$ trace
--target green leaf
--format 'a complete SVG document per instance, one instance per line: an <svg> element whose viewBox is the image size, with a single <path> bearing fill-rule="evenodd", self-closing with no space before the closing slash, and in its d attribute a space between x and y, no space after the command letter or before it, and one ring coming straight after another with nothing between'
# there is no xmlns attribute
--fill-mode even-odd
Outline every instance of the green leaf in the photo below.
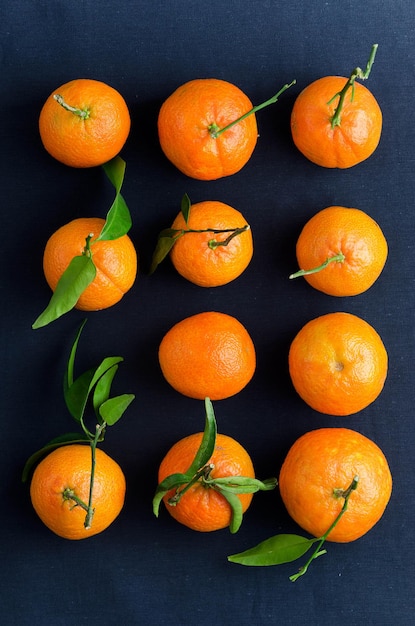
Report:
<svg viewBox="0 0 415 626"><path fill-rule="evenodd" d="M176 241L177 237L174 237L174 235L177 231L170 229L166 229L161 232L158 238L157 244L153 254L149 274L153 274L159 264L166 258L173 247Z"/></svg>
<svg viewBox="0 0 415 626"><path fill-rule="evenodd" d="M105 401L99 408L99 413L106 424L110 426L114 425L122 416L135 397L133 394L123 394L118 396L111 398Z"/></svg>
<svg viewBox="0 0 415 626"><path fill-rule="evenodd" d="M188 474L177 473L168 476L158 485L155 494L153 498L153 512L157 518L158 517L160 504L165 494L171 490L176 489L181 486L186 484L189 482L189 478Z"/></svg>
<svg viewBox="0 0 415 626"><path fill-rule="evenodd" d="M126 164L124 160L120 156L116 156L116 157L106 163L102 166L108 178L115 188L117 194L120 192L124 179Z"/></svg>
<svg viewBox="0 0 415 626"><path fill-rule="evenodd" d="M47 455L55 449L64 445L89 442L89 438L83 433L68 433L52 440L47 444L29 457L24 467L22 474L22 481L26 482L33 468L41 458Z"/></svg>
<svg viewBox="0 0 415 626"><path fill-rule="evenodd" d="M311 547L315 543L320 540L315 538L309 539L293 534L278 534L262 542L256 546L240 553L228 556L229 561L243 565L250 566L266 566L277 565L294 561L304 555Z"/></svg>
<svg viewBox="0 0 415 626"><path fill-rule="evenodd" d="M185 221L186 225L188 225L189 217L190 217L191 203L190 199L187 193L182 197L181 204L181 212Z"/></svg>
<svg viewBox="0 0 415 626"><path fill-rule="evenodd" d="M186 473L192 477L200 469L208 463L214 451L215 447L217 431L217 427L212 403L209 398L205 398L205 410L206 414L205 425L203 436L201 443L194 459L190 467Z"/></svg>
<svg viewBox="0 0 415 626"><path fill-rule="evenodd" d="M261 481L255 478L239 476L228 476L226 477L210 479L213 484L222 490L236 494L251 493L255 493L259 491L266 491L274 489L277 484L277 479L273 478L265 481ZM209 480L205 482L209 484Z"/></svg>
<svg viewBox="0 0 415 626"><path fill-rule="evenodd" d="M81 333L85 325L87 320L85 319L82 323L77 333L71 349L71 351L68 360L67 367L64 378L64 392L73 384L74 376L74 365L76 353Z"/></svg>
<svg viewBox="0 0 415 626"><path fill-rule="evenodd" d="M100 379L96 383L93 395L93 403L94 409L96 414L99 415L99 408L109 397L113 379L118 369L118 365L114 365L103 374Z"/></svg>
<svg viewBox="0 0 415 626"><path fill-rule="evenodd" d="M111 207L107 214L104 226L99 236L95 241L112 240L118 239L128 233L132 225L132 220L130 212L124 199L121 194L117 194Z"/></svg>
<svg viewBox="0 0 415 626"><path fill-rule="evenodd" d="M81 255L73 258L62 275L47 307L35 321L31 328L36 329L45 326L69 311L74 308L81 295L84 291L94 279L96 274L96 269L91 257L88 255Z"/></svg>
<svg viewBox="0 0 415 626"><path fill-rule="evenodd" d="M82 420L89 395L94 387L105 373L120 362L123 361L123 357L105 357L98 367L89 369L77 378L70 387L64 388L64 396L67 407L72 416L78 421Z"/></svg>
<svg viewBox="0 0 415 626"><path fill-rule="evenodd" d="M118 156L102 166L107 176L115 188L116 194L115 198L107 214L104 226L99 236L95 241L112 240L119 238L128 233L132 225L131 215L126 203L120 192L124 179L125 169L126 165L124 160Z"/></svg>
<svg viewBox="0 0 415 626"><path fill-rule="evenodd" d="M222 494L229 504L232 512L230 526L229 526L231 534L235 534L239 529L242 523L243 517L243 510L241 501L238 496L233 493L220 489L216 490Z"/></svg>
<svg viewBox="0 0 415 626"><path fill-rule="evenodd" d="M66 405L72 417L79 422L82 420L89 394L92 380L93 380L95 373L95 369L91 368L75 379L71 386L64 389L64 397Z"/></svg>

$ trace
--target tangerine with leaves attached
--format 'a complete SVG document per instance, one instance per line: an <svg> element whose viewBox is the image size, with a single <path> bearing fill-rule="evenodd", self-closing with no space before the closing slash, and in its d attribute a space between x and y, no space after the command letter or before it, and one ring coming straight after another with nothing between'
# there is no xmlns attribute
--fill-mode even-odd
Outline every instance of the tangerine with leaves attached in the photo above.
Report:
<svg viewBox="0 0 415 626"><path fill-rule="evenodd" d="M77 218L58 229L48 240L44 251L43 266L46 281L54 292L62 275L74 257L85 255L91 255L96 269L96 274L93 280L83 292L79 298L75 308L86 311L93 311L107 308L117 303L132 286L135 280L137 271L137 256L135 248L128 234L113 240L96 241L105 223L103 218Z"/></svg>
<svg viewBox="0 0 415 626"><path fill-rule="evenodd" d="M327 531L342 509L344 493L354 477L358 477L357 486L350 495L347 511L327 536L327 541L342 542L350 542L362 537L380 520L390 499L392 488L392 477L386 457L377 444L359 432L345 428L321 428L306 433L296 440L287 454L280 471L279 480L280 494L290 516L305 530L316 537L320 537Z"/></svg>

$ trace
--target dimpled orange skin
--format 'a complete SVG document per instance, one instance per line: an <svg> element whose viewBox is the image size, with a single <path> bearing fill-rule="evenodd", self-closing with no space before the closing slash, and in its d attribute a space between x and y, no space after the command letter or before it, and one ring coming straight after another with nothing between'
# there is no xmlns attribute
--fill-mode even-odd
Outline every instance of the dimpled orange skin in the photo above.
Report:
<svg viewBox="0 0 415 626"><path fill-rule="evenodd" d="M212 78L192 80L182 85L166 99L160 110L158 120L158 129L160 145L165 155L181 172L190 177L201 180L212 180L231 175L241 170L251 157L257 142L258 132L255 114L250 115L216 138L212 137L208 128L213 124L223 128L249 111L253 108L251 101L238 87L226 81Z"/></svg>
<svg viewBox="0 0 415 626"><path fill-rule="evenodd" d="M289 371L293 385L300 397L313 409L322 413L338 416L345 416L359 412L374 402L381 392L387 375L388 357L383 343L376 330L364 320L352 314L343 312L335 312L318 317L304 325L293 340L289 350Z"/></svg>
<svg viewBox="0 0 415 626"><path fill-rule="evenodd" d="M250 263L253 253L253 243L251 230L249 229L232 238L226 246L221 245L214 248L209 247L209 242L213 240L219 242L226 240L230 234L229 232L217 233L208 232L202 233L188 233L177 240L171 251L171 259L178 273L188 280L202 287L212 287L221 286L230 282L240 276ZM240 212L226 204L216 201L206 201L191 205L190 217L187 225L181 212L177 216L172 225L172 229L197 229L204 230L208 228L220 229L241 228L248 224Z"/></svg>
<svg viewBox="0 0 415 626"><path fill-rule="evenodd" d="M109 241L102 241L92 244L93 261L97 269L96 277L81 295L75 308L87 311L99 310L110 307L120 301L123 296L133 285L136 277L137 269L137 256L134 246L127 234L117 239ZM90 234L94 234L91 242L98 237L106 221L101 218L78 218L61 227L49 239L44 250L43 265L45 277L50 287L54 291L61 276L74 256L81 255L85 249L86 237Z"/></svg>
<svg viewBox="0 0 415 626"><path fill-rule="evenodd" d="M364 535L380 520L390 499L392 488L392 477L387 460L383 452L374 442L358 432L344 428L323 428L306 433L295 442L289 451L281 468L279 479L280 494L290 516L305 530L315 537L321 537L330 527L339 513L344 503L344 498L335 496L335 489L347 490L354 477L358 475L358 488L351 493L346 511L332 532L328 535L327 540L341 543L353 541Z"/></svg>
<svg viewBox="0 0 415 626"><path fill-rule="evenodd" d="M231 507L223 496L211 488L207 488L198 482L189 489L181 498L176 506L169 505L167 501L176 492L173 490L167 493L163 499L166 507L171 516L179 522L192 529L201 532L208 532L222 529L229 526L231 519ZM217 434L215 449L209 462L215 466L210 475L213 478L232 476L242 476L255 478L254 468L250 457L245 449L236 441L227 435ZM186 472L192 463L203 437L203 433L195 433L177 442L169 451L161 463L158 476L159 483L171 474ZM238 494L244 512L249 508L254 494Z"/></svg>
<svg viewBox="0 0 415 626"><path fill-rule="evenodd" d="M39 130L42 142L45 148L52 156L66 165L78 168L83 168L101 165L110 160L120 152L126 141L130 131L131 122L129 112L125 100L118 91L103 82L90 79L75 79L59 87L51 93L42 108L39 119ZM54 98L56 94L61 95L67 104L75 108L89 111L89 116L86 120L62 107Z"/></svg>
<svg viewBox="0 0 415 626"><path fill-rule="evenodd" d="M349 168L367 159L376 149L380 140L382 128L382 113L378 103L370 91L362 84L355 82L353 100L351 89L347 92L341 114L341 124L332 128L331 121L338 103L338 97L328 104L335 94L341 91L348 79L340 76L328 76L319 79L307 86L299 95L294 104L291 116L291 130L294 143L303 155L315 164L328 168Z"/></svg>
<svg viewBox="0 0 415 626"><path fill-rule="evenodd" d="M66 539L77 540L86 538L102 532L114 521L123 508L126 488L125 477L119 465L101 449L96 449L96 463L94 479L93 500L94 515L89 530L84 527L86 512L81 506L74 506L74 501L65 499L62 494L66 488L72 489L77 497L87 504L89 499L91 467L91 448L87 445L74 444L58 448L52 452L39 463L34 472L31 483L30 492L33 507L44 524L56 534Z"/></svg>
<svg viewBox="0 0 415 626"><path fill-rule="evenodd" d="M336 296L354 296L362 293L371 287L380 275L385 265L388 253L388 245L380 227L371 217L359 209L336 206L332 206L324 209L313 216L303 228L296 245L297 261L301 269L312 269L319 266L329 258L341 252L345 257L344 262L331 262L322 270L313 274L305 275L304 279L314 288L329 295Z"/></svg>
<svg viewBox="0 0 415 626"><path fill-rule="evenodd" d="M252 379L256 366L256 356L253 341L245 328L235 317L219 312L203 312L184 319L173 326L164 336L159 347L159 361L162 372L168 383L177 391L191 398L202 399L208 397L212 400L219 400L227 398L241 391Z"/></svg>

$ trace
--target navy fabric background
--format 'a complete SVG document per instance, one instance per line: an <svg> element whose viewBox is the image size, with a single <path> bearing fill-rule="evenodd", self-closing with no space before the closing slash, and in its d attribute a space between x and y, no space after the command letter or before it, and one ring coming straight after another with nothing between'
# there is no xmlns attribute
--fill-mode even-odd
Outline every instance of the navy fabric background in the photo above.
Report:
<svg viewBox="0 0 415 626"><path fill-rule="evenodd" d="M2 623L9 625L126 624L236 624L389 625L393 620L402 625L413 624L415 556L414 515L414 252L415 130L413 115L415 5L412 0L279 1L255 0L92 2L3 0L0 19L1 70L1 347L2 351L0 577ZM161 378L156 351L163 334L179 319L204 310L219 310L236 316L249 330L257 348L258 368L252 383L237 396L215 404L219 430L238 439L250 452L260 478L276 475L292 442L305 431L324 426L348 426L374 439L387 455L394 478L393 496L381 521L367 536L349 545L329 544L327 551L296 584L288 581L298 564L269 568L244 568L227 562L226 555L245 549L278 532L300 532L285 511L277 492L256 495L239 533L198 534L177 524L163 509L157 520L150 509L160 460L174 441L204 427L203 403L180 396ZM134 392L137 398L122 420L108 434L103 448L123 466L128 485L125 509L107 532L79 543L59 539L44 527L31 508L27 485L21 484L21 470L28 456L54 436L74 429L62 397L62 377L70 344L84 314L74 311L45 329L33 331L30 326L51 296L42 273L42 252L48 236L61 225L79 216L106 215L113 193L101 169L75 170L55 162L42 148L37 127L40 108L52 89L78 76L106 81L122 93L130 108L133 129L121 156L128 162L123 192L134 218L131 234L140 255L141 270L134 288L115 308L89 315L79 350L79 372L112 354L125 357L115 383L118 392ZM260 139L250 163L236 176L208 183L185 178L164 158L158 144L156 124L160 104L180 84L195 77L217 77L235 83L258 105L295 77L297 83L275 105L258 113ZM391 365L384 391L375 403L354 417L335 418L313 412L296 395L288 379L287 350L297 330L312 317L340 309L364 317L383 336ZM309 163L294 149L289 132L289 116L296 94L311 81L327 74L348 75L356 65L365 66L373 42L380 46L368 84L383 109L384 125L380 146L370 159L350 170L326 170ZM224 288L201 289L181 279L167 261L151 278L146 274L158 231L170 224L186 191L194 202L215 198L240 209L252 226L256 253L244 276ZM296 268L295 243L302 226L314 213L332 203L363 209L379 222L389 243L389 257L382 276L368 292L354 298L331 298L315 291L303 281L290 282L287 277Z"/></svg>

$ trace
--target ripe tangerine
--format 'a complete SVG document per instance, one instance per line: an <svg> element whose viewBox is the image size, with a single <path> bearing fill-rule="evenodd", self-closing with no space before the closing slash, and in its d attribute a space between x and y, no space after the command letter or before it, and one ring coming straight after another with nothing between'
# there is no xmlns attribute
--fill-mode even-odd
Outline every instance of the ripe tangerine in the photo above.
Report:
<svg viewBox="0 0 415 626"><path fill-rule="evenodd" d="M166 507L171 516L183 525L200 532L209 532L229 527L231 520L231 508L225 497L213 488L207 487L200 479L185 492L176 506L171 506L168 502L169 498L175 494L175 490L169 491L163 498ZM214 467L209 475L213 478L232 476L240 476L255 478L254 468L248 452L235 440L227 435L217 434L215 449L209 461ZM158 476L159 483L167 477L173 474L186 472L192 463L202 441L203 433L195 433L182 439L172 446L160 464ZM243 493L237 495L241 502L243 513L247 510L251 503L254 493Z"/></svg>
<svg viewBox="0 0 415 626"><path fill-rule="evenodd" d="M358 477L358 487L350 494L347 511L327 537L327 541L348 542L358 539L370 530L381 518L390 499L392 488L392 478L386 457L380 448L371 440L358 432L344 428L322 428L304 433L291 447L282 465L279 477L280 494L290 516L305 530L316 537L321 537L330 527L342 509L343 503L342 493L348 488L354 477Z"/></svg>
<svg viewBox="0 0 415 626"><path fill-rule="evenodd" d="M352 314L343 312L336 312L323 315L312 320L305 324L292 341L289 351L289 371L294 388L303 400L315 410L325 414L340 416L350 415L362 410L374 402L381 392L387 375L388 363L388 356L381 338L374 328L364 320Z"/></svg>
<svg viewBox="0 0 415 626"><path fill-rule="evenodd" d="M102 532L115 520L123 508L126 488L124 475L119 465L101 449L96 448L96 462L94 478L92 505L94 509L91 527L85 528L86 511L73 499L77 498L88 504L91 478L91 449L89 445L73 444L55 449L37 465L31 481L30 494L33 507L44 524L52 531L63 538L75 540L83 539Z"/></svg>
<svg viewBox="0 0 415 626"><path fill-rule="evenodd" d="M55 290L59 280L71 261L75 256L84 254L86 239L92 233L91 244L92 256L97 272L94 280L85 290L80 297L75 308L86 311L93 311L107 308L117 303L132 286L135 280L137 271L137 255L133 244L128 235L112 240L94 241L99 235L105 223L103 218L78 218L59 228L49 239L44 250L43 267L46 280L52 290Z"/></svg>
<svg viewBox="0 0 415 626"><path fill-rule="evenodd" d="M201 180L212 180L231 175L241 170L251 157L257 142L258 132L255 114L253 113L218 136L217 132L244 115L253 108L252 102L238 87L226 81L212 78L190 80L179 87L164 101L158 116L158 130L160 145L165 155L181 172L190 177Z"/></svg>
<svg viewBox="0 0 415 626"><path fill-rule="evenodd" d="M125 144L130 131L131 122L127 104L119 92L112 87L100 81L89 79L76 79L62 85L52 92L42 107L39 119L39 130L42 142L46 150L55 158L66 165L78 168L92 167L104 164L116 156Z"/></svg>

